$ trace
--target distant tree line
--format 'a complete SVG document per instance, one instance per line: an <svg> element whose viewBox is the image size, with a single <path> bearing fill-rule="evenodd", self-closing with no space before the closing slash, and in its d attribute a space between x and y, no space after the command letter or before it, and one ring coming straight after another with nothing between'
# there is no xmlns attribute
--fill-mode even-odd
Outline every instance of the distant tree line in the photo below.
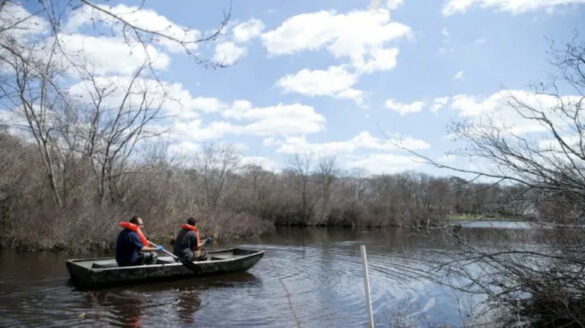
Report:
<svg viewBox="0 0 585 328"><path fill-rule="evenodd" d="M203 219L203 231L219 239L249 237L272 231L275 225L369 227L400 226L418 228L444 226L452 214L518 217L524 215L530 206L526 201L517 204L508 202L521 190L513 186L506 187L467 182L457 177L434 177L421 173L409 172L391 175L366 176L361 172L342 172L336 167L334 158L316 158L298 155L293 158L289 168L279 173L268 171L256 165L240 165L238 153L228 146L208 145L199 153L186 160L177 161L167 157L167 144L154 142L144 145L132 160L124 160L124 170L116 171L115 179L108 178L107 188L103 187L103 177L96 172L91 158L78 154L61 157L54 153L49 155L65 162L56 162L61 169L55 171L49 180L43 165L43 155L36 144L2 131L0 135L0 230L1 245L12 247L35 248L65 248L75 250L110 247L119 228L116 223L133 215L142 215L147 222L146 231L151 237L163 241L169 241L178 226L189 215ZM121 163L113 161L111 167L122 167ZM59 202L54 196L57 189Z"/></svg>

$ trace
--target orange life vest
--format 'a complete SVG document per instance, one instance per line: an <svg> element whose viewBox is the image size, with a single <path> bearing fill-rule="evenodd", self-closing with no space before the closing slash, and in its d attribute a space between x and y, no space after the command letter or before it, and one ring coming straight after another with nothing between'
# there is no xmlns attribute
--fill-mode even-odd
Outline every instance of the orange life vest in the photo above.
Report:
<svg viewBox="0 0 585 328"><path fill-rule="evenodd" d="M197 228L194 226L188 224L185 224L181 225L181 228L194 231L196 235L196 246L195 250L199 250L199 246L200 242L199 232Z"/></svg>
<svg viewBox="0 0 585 328"><path fill-rule="evenodd" d="M145 247L148 247L150 243L144 235L138 225L128 222L120 222L119 225L124 228L132 231L137 233L140 239Z"/></svg>

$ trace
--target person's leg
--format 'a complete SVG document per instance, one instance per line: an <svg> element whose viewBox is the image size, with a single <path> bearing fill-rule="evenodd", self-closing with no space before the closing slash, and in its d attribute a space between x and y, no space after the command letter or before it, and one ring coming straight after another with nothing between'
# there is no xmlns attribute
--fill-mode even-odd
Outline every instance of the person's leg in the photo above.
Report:
<svg viewBox="0 0 585 328"><path fill-rule="evenodd" d="M144 258L142 264L155 264L157 260L158 254L154 252L149 252L144 254Z"/></svg>
<svg viewBox="0 0 585 328"><path fill-rule="evenodd" d="M202 249L195 251L195 261L203 261L207 260L207 251L208 250Z"/></svg>
<svg viewBox="0 0 585 328"><path fill-rule="evenodd" d="M139 254L138 252L138 256L135 262L130 265L142 265L144 261L144 253L140 252Z"/></svg>
<svg viewBox="0 0 585 328"><path fill-rule="evenodd" d="M189 261L191 262L195 260L195 256L193 252L191 251L187 251L186 250L185 255L183 258L184 260Z"/></svg>

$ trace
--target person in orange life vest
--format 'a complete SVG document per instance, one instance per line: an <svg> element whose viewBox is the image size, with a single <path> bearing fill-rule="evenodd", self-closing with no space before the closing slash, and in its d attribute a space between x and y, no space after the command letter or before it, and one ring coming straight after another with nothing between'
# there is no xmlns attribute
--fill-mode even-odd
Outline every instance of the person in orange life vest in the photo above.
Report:
<svg viewBox="0 0 585 328"><path fill-rule="evenodd" d="M130 222L121 222L120 226L125 228L119 233L116 244L116 260L119 266L129 266L145 264L151 264L156 263L157 256L156 252L162 250L162 246L151 247L149 242L142 232L143 222L142 218L135 216L130 219Z"/></svg>
<svg viewBox="0 0 585 328"><path fill-rule="evenodd" d="M211 238L207 238L203 241L201 241L198 229L198 222L193 217L189 217L186 224L181 225L181 230L179 231L175 241L173 253L181 259L189 261L203 261L207 259L207 251L201 247L210 242L211 242Z"/></svg>

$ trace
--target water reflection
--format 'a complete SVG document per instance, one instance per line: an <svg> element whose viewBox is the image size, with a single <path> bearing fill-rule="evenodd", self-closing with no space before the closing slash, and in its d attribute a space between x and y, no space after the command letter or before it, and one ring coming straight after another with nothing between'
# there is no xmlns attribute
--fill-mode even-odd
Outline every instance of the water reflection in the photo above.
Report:
<svg viewBox="0 0 585 328"><path fill-rule="evenodd" d="M367 311L364 300L363 276L359 247L362 243L367 246L374 315L377 326L388 326L396 322L407 322L422 326L462 326L476 301L444 285L434 268L451 259L459 251L458 243L469 243L481 249L540 246L534 239L535 231L519 229L462 229L456 239L450 231L431 230L423 233L397 229L378 230L356 229L279 229L275 235L239 246L266 250L265 256L250 272L96 290L80 290L67 284L68 278L64 263L66 255L16 254L0 250L0 326L46 326L207 327L308 327L341 326L358 327L367 325Z"/></svg>
<svg viewBox="0 0 585 328"><path fill-rule="evenodd" d="M131 292L123 291L88 291L87 296L93 307L95 319L98 323L102 323L110 325L117 325L127 327L141 327L141 319L143 312L144 303L141 298L141 296Z"/></svg>
<svg viewBox="0 0 585 328"><path fill-rule="evenodd" d="M182 323L191 324L195 322L195 318L194 313L200 308L201 304L201 300L198 295L198 291L185 290L179 293L178 307L177 308L178 315Z"/></svg>

